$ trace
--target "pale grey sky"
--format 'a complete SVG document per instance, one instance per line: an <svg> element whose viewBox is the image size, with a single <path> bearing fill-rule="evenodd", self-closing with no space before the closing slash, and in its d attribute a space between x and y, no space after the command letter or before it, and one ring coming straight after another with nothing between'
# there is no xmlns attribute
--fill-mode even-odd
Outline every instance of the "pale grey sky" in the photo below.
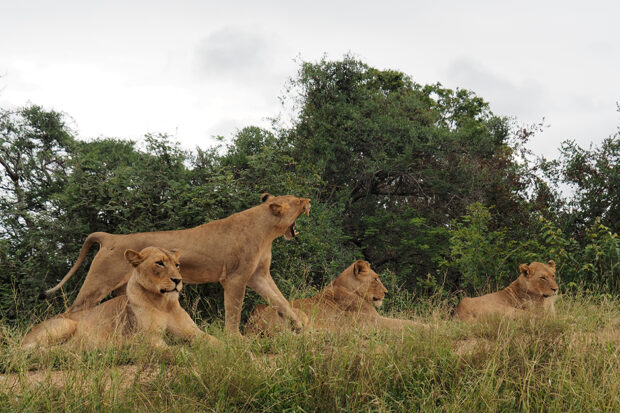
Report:
<svg viewBox="0 0 620 413"><path fill-rule="evenodd" d="M515 116L522 123L539 122L544 116L549 127L529 144L536 154L554 157L561 141L572 138L585 147L617 132L620 116L616 111L616 102L620 100L620 2L616 1L405 1L228 1L90 1L84 0L28 1L0 0L0 76L0 106L7 107L34 103L70 114L82 139L103 136L139 139L147 132L169 132L187 148L211 146L213 134L228 137L237 129L249 125L269 126L267 119L282 112L278 97L282 95L286 79L295 75L298 66L294 59L316 61L324 55L337 60L349 52L376 68L401 70L420 83L442 82L443 86L469 88L488 101L496 114Z"/></svg>

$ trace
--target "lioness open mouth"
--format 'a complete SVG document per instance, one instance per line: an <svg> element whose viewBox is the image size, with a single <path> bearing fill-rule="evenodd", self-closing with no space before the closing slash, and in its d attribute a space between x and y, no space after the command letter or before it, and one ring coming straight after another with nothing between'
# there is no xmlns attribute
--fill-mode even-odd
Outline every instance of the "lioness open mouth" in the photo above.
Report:
<svg viewBox="0 0 620 413"><path fill-rule="evenodd" d="M299 233L296 229L296 219L287 229L287 230L284 235L284 237L288 240L295 238ZM305 213L308 217L309 215L309 204L308 206L304 206L304 207L299 214L298 217Z"/></svg>
<svg viewBox="0 0 620 413"><path fill-rule="evenodd" d="M295 230L296 226L296 222L293 222L290 227L290 231L292 235L293 238L297 236L300 233Z"/></svg>
<svg viewBox="0 0 620 413"><path fill-rule="evenodd" d="M284 235L287 240L290 240L296 237L296 236L300 233L295 230L296 226L296 222L293 222L288 228Z"/></svg>

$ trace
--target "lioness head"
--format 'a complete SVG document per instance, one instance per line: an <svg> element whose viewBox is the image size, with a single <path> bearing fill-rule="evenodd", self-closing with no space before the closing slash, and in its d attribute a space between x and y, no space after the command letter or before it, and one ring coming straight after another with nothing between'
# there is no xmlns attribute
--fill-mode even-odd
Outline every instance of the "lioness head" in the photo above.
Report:
<svg viewBox="0 0 620 413"><path fill-rule="evenodd" d="M528 294L545 298L555 295L558 289L558 286L555 280L555 262L551 260L546 264L539 262L533 262L529 265L521 264L520 267L521 276L524 280L523 286Z"/></svg>
<svg viewBox="0 0 620 413"><path fill-rule="evenodd" d="M387 290L380 280L378 274L371 269L368 262L361 260L357 260L340 274L332 283L335 286L342 287L360 296L365 300L379 307L381 306Z"/></svg>
<svg viewBox="0 0 620 413"><path fill-rule="evenodd" d="M306 198L299 198L289 195L276 197L265 192L261 197L262 202L267 205L272 215L278 219L278 229L282 231L282 235L288 240L292 239L298 235L298 233L295 229L296 225L296 219L303 213L309 215L310 207L310 199Z"/></svg>
<svg viewBox="0 0 620 413"><path fill-rule="evenodd" d="M170 250L154 247L148 247L138 252L130 249L126 250L124 254L126 259L135 269L133 276L138 284L148 291L158 295L163 295L177 300L182 287L182 279L179 269L179 252L175 250Z"/></svg>

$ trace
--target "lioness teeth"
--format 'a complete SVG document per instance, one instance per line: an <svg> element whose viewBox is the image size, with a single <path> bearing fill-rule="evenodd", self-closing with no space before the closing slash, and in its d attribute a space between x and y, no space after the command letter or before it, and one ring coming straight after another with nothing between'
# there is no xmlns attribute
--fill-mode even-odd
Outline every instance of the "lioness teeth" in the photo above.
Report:
<svg viewBox="0 0 620 413"><path fill-rule="evenodd" d="M294 237L298 235L299 231L298 233L295 229L296 225L296 222L293 222L290 227L290 231L292 236Z"/></svg>

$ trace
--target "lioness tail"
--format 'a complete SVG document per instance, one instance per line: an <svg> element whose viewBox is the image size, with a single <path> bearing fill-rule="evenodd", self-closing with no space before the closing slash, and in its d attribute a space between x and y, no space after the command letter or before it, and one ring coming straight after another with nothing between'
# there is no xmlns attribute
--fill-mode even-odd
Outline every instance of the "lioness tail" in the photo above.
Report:
<svg viewBox="0 0 620 413"><path fill-rule="evenodd" d="M84 260L91 246L95 243L101 243L103 236L107 234L103 232L96 232L89 235L84 242L77 260L70 270L58 284L52 288L49 289L39 295L39 299L44 299L55 293L57 291L71 278L80 266Z"/></svg>

